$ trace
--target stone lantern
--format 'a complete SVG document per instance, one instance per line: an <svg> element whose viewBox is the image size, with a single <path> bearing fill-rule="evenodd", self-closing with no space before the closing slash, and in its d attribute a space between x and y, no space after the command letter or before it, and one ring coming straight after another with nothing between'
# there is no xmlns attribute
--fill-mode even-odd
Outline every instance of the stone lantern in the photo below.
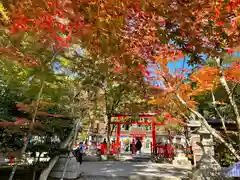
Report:
<svg viewBox="0 0 240 180"><path fill-rule="evenodd" d="M177 144L181 144L181 137L180 136L176 136L175 139Z"/></svg>
<svg viewBox="0 0 240 180"><path fill-rule="evenodd" d="M181 136L177 136L175 137L176 143L176 147L175 152L176 150L176 156L173 161L173 165L177 167L181 167L190 168L191 170L192 165L191 163L186 156L184 152L184 147L182 146L181 139L182 139Z"/></svg>
<svg viewBox="0 0 240 180"><path fill-rule="evenodd" d="M198 132L200 136L201 143L203 154L205 153L211 156L214 156L214 147L213 138L210 132L203 126L199 129L199 131Z"/></svg>
<svg viewBox="0 0 240 180"><path fill-rule="evenodd" d="M222 176L221 171L221 167L218 163L214 158L214 147L213 138L210 132L203 126L202 125L200 129L198 132L200 135L201 143L199 143L200 148L201 146L202 152L202 156L200 160L197 164L199 171L197 174L197 175L199 178L203 178L207 180L210 180L215 178L219 179Z"/></svg>

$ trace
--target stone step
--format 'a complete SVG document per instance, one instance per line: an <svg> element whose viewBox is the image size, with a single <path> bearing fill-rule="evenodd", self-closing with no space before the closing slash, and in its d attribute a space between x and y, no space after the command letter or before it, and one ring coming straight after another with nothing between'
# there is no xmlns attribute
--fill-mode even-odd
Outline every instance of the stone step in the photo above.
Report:
<svg viewBox="0 0 240 180"><path fill-rule="evenodd" d="M169 176L151 176L137 175L133 175L128 177L126 176L120 176L116 177L112 176L86 176L82 175L84 176L78 178L77 180L181 180L180 178Z"/></svg>
<svg viewBox="0 0 240 180"><path fill-rule="evenodd" d="M80 172L75 172L77 171L73 172L65 172L64 179L66 179L70 180L75 179L79 177ZM56 179L56 180L61 178L62 174L62 171L57 171L59 172L53 171L55 172L51 172L48 179L52 179L50 178L55 179Z"/></svg>
<svg viewBox="0 0 240 180"><path fill-rule="evenodd" d="M69 180L74 180L72 179L77 180L181 180L180 178L174 177L165 177L149 176L151 177L147 176L137 176L123 177L125 176L121 177L107 176L82 176L75 178L72 176L71 178L69 177L65 178ZM53 179L51 178L47 179L49 180L60 180L60 177L56 178Z"/></svg>
<svg viewBox="0 0 240 180"><path fill-rule="evenodd" d="M151 160L151 157L149 156L134 156L132 159L132 161L143 162L147 162Z"/></svg>
<svg viewBox="0 0 240 180"><path fill-rule="evenodd" d="M124 176L120 177L108 176L84 176L84 175L79 177L79 175L78 173L78 177L72 176L64 176L65 180L96 180L184 180L176 177L166 176L158 177L160 176L148 176L136 175L128 177ZM60 180L60 176L57 178L48 178L48 180Z"/></svg>
<svg viewBox="0 0 240 180"><path fill-rule="evenodd" d="M134 175L132 176L131 177L130 175L129 180L181 180L180 178L171 176L153 176L139 175Z"/></svg>
<svg viewBox="0 0 240 180"><path fill-rule="evenodd" d="M139 157L125 156L120 156L119 159L121 161L127 161L142 162L147 162L151 160L151 158L149 157Z"/></svg>
<svg viewBox="0 0 240 180"><path fill-rule="evenodd" d="M129 177L125 176L116 176L118 177L110 176L88 176L90 175L86 176L82 175L84 176L80 176L77 180L129 180Z"/></svg>

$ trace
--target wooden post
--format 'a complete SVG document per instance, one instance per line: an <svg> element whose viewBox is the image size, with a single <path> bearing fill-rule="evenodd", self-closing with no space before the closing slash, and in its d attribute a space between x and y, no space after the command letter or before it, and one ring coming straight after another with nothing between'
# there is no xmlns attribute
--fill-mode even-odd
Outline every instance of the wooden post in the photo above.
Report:
<svg viewBox="0 0 240 180"><path fill-rule="evenodd" d="M155 117L152 117L152 138L153 152L155 155L156 151L156 134L155 121Z"/></svg>

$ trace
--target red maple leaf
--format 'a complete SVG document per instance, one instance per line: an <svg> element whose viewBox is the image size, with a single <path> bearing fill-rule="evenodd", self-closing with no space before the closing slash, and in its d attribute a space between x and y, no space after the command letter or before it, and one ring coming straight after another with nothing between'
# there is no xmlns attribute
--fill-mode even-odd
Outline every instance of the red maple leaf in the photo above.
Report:
<svg viewBox="0 0 240 180"><path fill-rule="evenodd" d="M228 54L231 55L234 53L234 50L229 48L228 50Z"/></svg>

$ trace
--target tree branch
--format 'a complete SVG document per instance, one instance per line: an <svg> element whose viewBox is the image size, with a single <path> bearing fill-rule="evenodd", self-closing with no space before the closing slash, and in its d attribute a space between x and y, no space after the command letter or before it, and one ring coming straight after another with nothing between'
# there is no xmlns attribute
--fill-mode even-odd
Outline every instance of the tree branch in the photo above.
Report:
<svg viewBox="0 0 240 180"><path fill-rule="evenodd" d="M110 135L112 135L114 128L115 130L116 125L113 125L111 130Z"/></svg>
<svg viewBox="0 0 240 180"><path fill-rule="evenodd" d="M33 114L31 123L30 124L29 131L27 137L25 138L25 142L23 148L22 146L20 157L20 162L21 160L23 155L26 151L28 144L30 136L31 138L33 128L35 123L35 121L37 114L38 109L40 102L41 97L43 92L44 87L46 78L46 75L44 74L43 75L42 79L41 77L41 82L40 89L37 96L36 105L35 105ZM13 178L17 169L17 168L19 164L17 163L16 163L13 168L11 174L9 178L9 180L13 180ZM50 61L50 65L53 62L60 51L59 51L55 53L54 53ZM45 72L43 70L43 73Z"/></svg>
<svg viewBox="0 0 240 180"><path fill-rule="evenodd" d="M119 94L118 99L113 102L112 107L110 113L113 114L116 108L119 104L121 102L121 98L123 94L124 90L124 88L121 88L120 92L120 96Z"/></svg>
<svg viewBox="0 0 240 180"><path fill-rule="evenodd" d="M226 146L229 150L236 158L236 159L240 160L240 156L238 155L236 151L232 145L232 144L227 143L217 132L217 131L210 126L205 118L198 112L189 107L187 103L183 100L179 94L179 90L181 89L178 88L175 94L176 94L177 99L179 100L181 104L191 112L198 117L199 121L200 119L202 123L213 137L214 137ZM172 88L170 84L167 80L166 78L164 79L170 88Z"/></svg>
<svg viewBox="0 0 240 180"><path fill-rule="evenodd" d="M234 113L236 117L236 121L239 135L239 142L240 140L240 113L239 113L237 105L232 96L232 93L228 85L225 77L223 67L222 69L221 62L222 62L221 58L216 58L216 61L219 69L220 81L221 84L225 90L228 96L229 102L230 100L230 105L232 106Z"/></svg>
<svg viewBox="0 0 240 180"><path fill-rule="evenodd" d="M239 84L237 82L232 89L231 91L231 95L232 97Z"/></svg>
<svg viewBox="0 0 240 180"><path fill-rule="evenodd" d="M211 91L212 99L212 103L215 110L217 114L220 118L223 128L225 133L227 134L227 129L225 124L225 120L217 108L216 103L215 97L213 91Z"/></svg>
<svg viewBox="0 0 240 180"><path fill-rule="evenodd" d="M20 162L21 162L23 154L25 153L29 142L29 138L31 137L33 128L35 123L35 121L37 114L38 109L40 102L40 101L44 87L45 79L46 78L44 74L44 78L41 79L41 84L40 89L38 93L36 105L35 105L33 114L31 124L30 122L29 131L27 137L25 139L24 145L21 150L20 158ZM13 168L11 174L9 178L9 180L13 180L13 178L17 169L17 168L19 164L20 163L16 163Z"/></svg>
<svg viewBox="0 0 240 180"><path fill-rule="evenodd" d="M236 151L233 147L232 144L227 143L216 131L216 130L211 127L208 123L206 119L198 112L189 107L185 101L181 98L178 92L177 91L176 95L179 100L181 103L183 105L191 112L198 117L206 128L210 133L211 134L222 143L226 146L233 155L239 160L240 160L240 156L238 155Z"/></svg>

